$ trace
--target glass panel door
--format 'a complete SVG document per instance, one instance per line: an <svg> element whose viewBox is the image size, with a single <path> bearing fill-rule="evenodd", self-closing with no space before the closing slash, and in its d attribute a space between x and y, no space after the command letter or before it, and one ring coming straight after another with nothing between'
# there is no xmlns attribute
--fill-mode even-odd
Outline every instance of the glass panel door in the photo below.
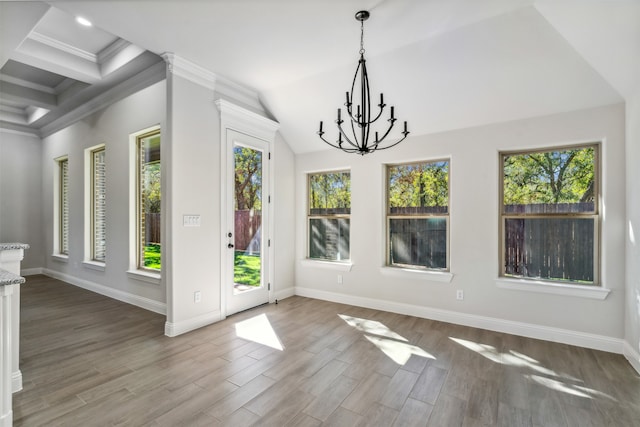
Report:
<svg viewBox="0 0 640 427"><path fill-rule="evenodd" d="M227 315L268 302L267 263L267 247L266 237L268 210L268 172L267 163L268 159L267 142L238 133L232 132L230 160L229 188L231 191L228 227L229 266L232 273L227 275L230 279L227 303Z"/></svg>

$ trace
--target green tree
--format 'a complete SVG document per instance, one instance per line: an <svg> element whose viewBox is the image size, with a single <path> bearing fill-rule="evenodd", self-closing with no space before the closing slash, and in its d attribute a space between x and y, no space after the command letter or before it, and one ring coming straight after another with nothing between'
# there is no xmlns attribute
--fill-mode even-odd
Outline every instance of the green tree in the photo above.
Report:
<svg viewBox="0 0 640 427"><path fill-rule="evenodd" d="M588 202L594 200L594 175L595 155L593 147L584 148L511 155L504 157L504 204L547 204Z"/></svg>
<svg viewBox="0 0 640 427"><path fill-rule="evenodd" d="M159 161L144 164L144 168L143 172L144 178L143 193L143 198L146 212L151 213L160 213L161 201L161 166Z"/></svg>
<svg viewBox="0 0 640 427"><path fill-rule="evenodd" d="M398 165L389 167L389 201L390 207L441 207L448 206L448 161L435 162L403 165Z"/></svg>
<svg viewBox="0 0 640 427"><path fill-rule="evenodd" d="M248 210L252 209L261 211L262 168L262 152L248 147L234 147L235 169L235 196L236 210Z"/></svg>
<svg viewBox="0 0 640 427"><path fill-rule="evenodd" d="M312 209L334 209L341 208L346 209L350 208L350 172L337 172L335 173L324 173L311 175L309 179L310 193L310 205Z"/></svg>

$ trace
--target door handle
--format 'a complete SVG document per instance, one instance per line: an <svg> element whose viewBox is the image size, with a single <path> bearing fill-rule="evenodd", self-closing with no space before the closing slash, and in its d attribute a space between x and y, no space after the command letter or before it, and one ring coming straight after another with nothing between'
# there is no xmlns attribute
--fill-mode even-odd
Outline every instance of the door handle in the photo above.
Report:
<svg viewBox="0 0 640 427"><path fill-rule="evenodd" d="M234 245L232 243L228 243L228 248L234 248Z"/></svg>

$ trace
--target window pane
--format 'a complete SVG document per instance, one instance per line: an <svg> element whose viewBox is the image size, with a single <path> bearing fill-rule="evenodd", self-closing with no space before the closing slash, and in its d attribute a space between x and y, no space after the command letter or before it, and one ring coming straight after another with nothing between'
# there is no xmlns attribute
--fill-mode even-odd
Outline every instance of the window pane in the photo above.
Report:
<svg viewBox="0 0 640 427"><path fill-rule="evenodd" d="M504 155L504 168L503 197L504 213L574 213L595 212L595 147L583 147L581 148L552 151L544 151L510 155Z"/></svg>
<svg viewBox="0 0 640 427"><path fill-rule="evenodd" d="M449 161L444 161L424 163L388 166L388 199L389 213L394 214L439 213L448 213L448 175Z"/></svg>
<svg viewBox="0 0 640 427"><path fill-rule="evenodd" d="M505 223L505 274L521 277L572 281L577 282L594 282L594 218L537 218L533 219L517 218L506 218Z"/></svg>
<svg viewBox="0 0 640 427"><path fill-rule="evenodd" d="M337 173L314 174L309 176L309 206L311 215L325 215L346 214L350 213L350 172L335 172Z"/></svg>
<svg viewBox="0 0 640 427"><path fill-rule="evenodd" d="M161 173L160 150L160 134L156 133L139 139L139 148L140 172L139 176L140 194L140 216L139 221L141 254L140 267L157 270L161 270L161 230L160 226L161 214Z"/></svg>
<svg viewBox="0 0 640 427"><path fill-rule="evenodd" d="M93 212L92 216L93 224L93 260L104 262L106 257L106 186L105 163L105 149L93 152Z"/></svg>
<svg viewBox="0 0 640 427"><path fill-rule="evenodd" d="M309 258L331 260L337 261L350 259L349 246L349 234L350 220L347 218L311 218L309 224Z"/></svg>
<svg viewBox="0 0 640 427"><path fill-rule="evenodd" d="M68 255L69 251L69 182L68 159L64 159L59 162L60 170L60 235L59 233L60 241L60 253Z"/></svg>
<svg viewBox="0 0 640 427"><path fill-rule="evenodd" d="M389 219L390 236L389 240L390 248L390 264L416 266L438 269L446 269L447 239L447 218L409 218L395 219Z"/></svg>

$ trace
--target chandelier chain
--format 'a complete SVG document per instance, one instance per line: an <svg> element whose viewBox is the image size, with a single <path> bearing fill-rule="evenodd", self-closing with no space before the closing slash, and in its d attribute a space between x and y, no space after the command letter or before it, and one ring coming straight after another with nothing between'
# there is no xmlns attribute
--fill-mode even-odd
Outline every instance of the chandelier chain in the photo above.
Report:
<svg viewBox="0 0 640 427"><path fill-rule="evenodd" d="M361 29L360 48L360 52L359 50L360 55L364 55L365 51L364 46L364 20L361 20Z"/></svg>

